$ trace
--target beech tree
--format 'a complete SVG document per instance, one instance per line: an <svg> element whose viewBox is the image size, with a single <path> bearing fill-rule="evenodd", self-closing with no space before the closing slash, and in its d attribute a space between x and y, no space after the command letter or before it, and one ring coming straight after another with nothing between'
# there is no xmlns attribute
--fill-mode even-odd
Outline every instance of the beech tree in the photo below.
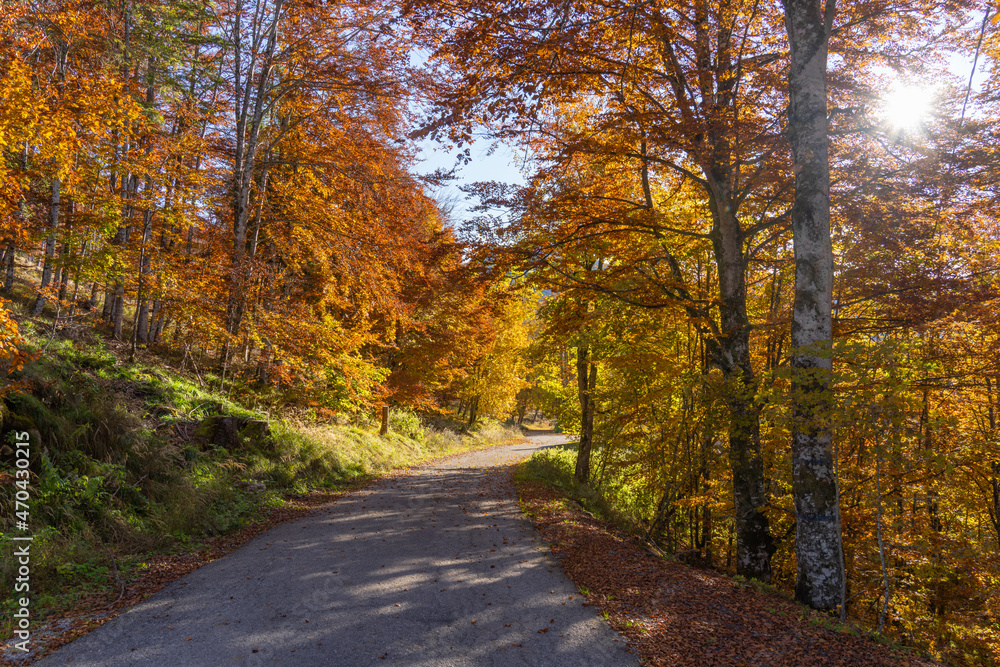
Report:
<svg viewBox="0 0 1000 667"><path fill-rule="evenodd" d="M795 293L791 324L792 364L792 395L795 413L792 448L793 490L796 512L796 598L818 609L832 609L844 602L844 577L838 490L832 441L830 387L832 327L833 261L830 228L830 180L827 138L827 49L835 13L835 0L785 0L785 20L790 44L788 138L792 148L795 177L795 202L791 212L795 261Z"/></svg>
<svg viewBox="0 0 1000 667"><path fill-rule="evenodd" d="M203 374L206 356L223 360L220 384L241 379L283 385L290 395L308 389L343 408L378 396L390 371L381 367L397 330L412 330L435 294L475 284L432 199L412 170L413 157L402 138L409 123L408 98L422 80L409 66L404 37L387 28L393 7L377 3L304 5L240 0L211 6L204 3L45 4L3 3L0 40L4 88L0 116L3 258L10 287L16 259L42 241L43 288L37 282L30 303L55 316L56 331L69 318L87 318L95 306L113 339L130 335L133 355L144 345L176 347L183 365ZM470 359L458 353L447 359L440 383L423 393L434 406L454 395ZM474 297L492 290L486 279L469 294L470 311L478 310L487 333L499 313ZM473 346L481 334L470 327L448 336L456 347ZM441 272L435 262L450 263L446 278L429 281L424 292L410 288L422 276Z"/></svg>

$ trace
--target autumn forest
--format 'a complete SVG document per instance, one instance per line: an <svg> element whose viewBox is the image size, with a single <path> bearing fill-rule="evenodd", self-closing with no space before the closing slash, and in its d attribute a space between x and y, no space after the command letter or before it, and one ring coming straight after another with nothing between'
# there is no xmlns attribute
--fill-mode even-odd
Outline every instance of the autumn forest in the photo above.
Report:
<svg viewBox="0 0 1000 667"><path fill-rule="evenodd" d="M959 0L657 0L646 1L344 0L0 0L0 349L8 396L29 391L18 372L47 353L28 344L24 327L45 317L39 340L86 329L130 359L154 353L225 395L259 395L321 423L356 420L382 406L474 426L486 419L519 425L534 414L578 438L572 472L579 489L655 548L689 564L771 584L800 601L957 665L1000 662L1000 55L1000 13L990 5ZM515 153L521 178L462 184L469 206L448 205L439 194L492 146ZM432 145L455 165L430 171L421 160Z"/></svg>

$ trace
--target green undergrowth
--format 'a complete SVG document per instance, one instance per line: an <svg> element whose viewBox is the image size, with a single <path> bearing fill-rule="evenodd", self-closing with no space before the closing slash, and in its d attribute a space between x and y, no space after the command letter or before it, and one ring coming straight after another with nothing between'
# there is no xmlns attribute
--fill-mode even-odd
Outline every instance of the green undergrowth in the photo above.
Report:
<svg viewBox="0 0 1000 667"><path fill-rule="evenodd" d="M550 447L536 452L519 466L516 476L519 481L535 481L555 488L597 518L614 523L626 529L634 532L638 530L638 525L623 505L629 504L627 500L631 495L628 489L607 486L599 487L579 484L574 477L577 448L573 443L556 447ZM594 455L595 460L599 455L599 450Z"/></svg>
<svg viewBox="0 0 1000 667"><path fill-rule="evenodd" d="M332 491L347 489L391 469L521 436L519 431L487 422L472 432L455 432L439 417L431 427L419 415L398 408L391 411L389 435L380 437L377 423L323 424L301 418L287 420L244 406L169 368L149 363L128 364L114 350L94 340L51 339L27 329L38 358L12 377L15 387L0 399L0 586L4 624L0 626L0 637L10 636L16 573L13 537L31 534L31 604L35 620L62 611L90 593L114 599L123 580L146 567L152 555L203 550L206 539L242 528L299 495L315 490ZM19 530L16 524L15 433L30 432L29 530ZM241 431L237 444L226 447L213 444L203 431L213 417L238 417L241 424L269 422L264 431Z"/></svg>

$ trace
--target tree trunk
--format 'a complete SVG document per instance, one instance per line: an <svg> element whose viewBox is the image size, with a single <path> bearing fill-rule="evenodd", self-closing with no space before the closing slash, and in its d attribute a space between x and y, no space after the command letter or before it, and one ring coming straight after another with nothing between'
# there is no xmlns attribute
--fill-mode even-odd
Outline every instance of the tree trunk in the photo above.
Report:
<svg viewBox="0 0 1000 667"><path fill-rule="evenodd" d="M70 322L74 317L76 312L77 302L80 285L80 279L83 262L86 258L87 241L84 241L81 249L80 260L77 264L74 280L74 288L71 301L69 316Z"/></svg>
<svg viewBox="0 0 1000 667"><path fill-rule="evenodd" d="M278 43L277 30L283 14L283 0L275 0L271 15L266 24L262 15L254 13L250 28L254 51L249 62L249 71L244 72L241 63L246 45L241 39L242 8L238 5L235 17L234 69L237 104L235 111L236 141L233 168L232 192L233 230L233 253L231 261L232 281L226 311L226 329L232 337L238 333L245 310L245 290L248 279L249 261L247 243L252 202L251 195L258 160L257 155L261 130L265 123L265 103L274 70L274 56ZM228 356L228 341L224 346L223 363ZM260 44L265 46L257 52Z"/></svg>
<svg viewBox="0 0 1000 667"><path fill-rule="evenodd" d="M728 435L730 465L733 483L736 537L736 572L742 576L769 582L771 575L770 560L773 548L768 519L761 509L766 503L766 495L759 425L761 408L756 404L757 384L750 359L750 328L746 305L746 268L743 250L743 234L734 213L736 209L729 189L727 173L719 173L710 183L713 195L710 200L714 223L711 234L719 282L721 334L715 337L713 357L723 373L726 401L730 414Z"/></svg>
<svg viewBox="0 0 1000 667"><path fill-rule="evenodd" d="M813 608L831 610L842 604L843 562L841 556L841 530L833 454L832 434L829 424L831 406L830 387L832 323L831 315L833 267L830 227L827 98L826 74L828 41L835 9L834 0L826 0L825 9L820 0L784 0L786 25L790 46L788 139L794 156L795 194L792 219L796 273L791 335L792 351L792 396L794 411L792 452L793 492L797 517L796 540L797 577L795 598Z"/></svg>
<svg viewBox="0 0 1000 667"><path fill-rule="evenodd" d="M4 291L7 295L11 295L13 291L15 261L16 249L14 241L10 240L7 245L6 264L6 272L4 286Z"/></svg>
<svg viewBox="0 0 1000 667"><path fill-rule="evenodd" d="M98 296L100 284L95 280L91 285L91 293L87 303L87 309L92 310L96 308L98 300Z"/></svg>
<svg viewBox="0 0 1000 667"><path fill-rule="evenodd" d="M140 322L140 316L144 315L148 316L148 311L144 312L143 306L147 303L145 297L143 290L143 277L141 268L144 263L145 255L145 247L140 248L139 264L140 268L137 278L136 307L133 315L132 328L132 332L130 338L130 355L129 362L134 363L138 345L138 341L140 325L144 333L147 325L146 321Z"/></svg>
<svg viewBox="0 0 1000 667"><path fill-rule="evenodd" d="M158 342L166 326L168 321L165 313L159 317L158 323L155 330L151 336L151 342L156 343Z"/></svg>
<svg viewBox="0 0 1000 667"><path fill-rule="evenodd" d="M138 306L138 310L136 318L136 332L137 342L148 344L149 340L148 336L150 312L150 302L144 295Z"/></svg>
<svg viewBox="0 0 1000 667"><path fill-rule="evenodd" d="M45 242L44 261L43 270L40 287L42 291L49 285L52 279L56 240L55 235L58 224L60 203L60 179L57 177L52 180L50 207L50 232ZM42 314L46 301L41 292L35 302L32 315L37 316Z"/></svg>
<svg viewBox="0 0 1000 667"><path fill-rule="evenodd" d="M996 533L998 550L1000 550L1000 461L992 461L991 466L993 477L991 478L992 498L992 510L990 513L990 518Z"/></svg>
<svg viewBox="0 0 1000 667"><path fill-rule="evenodd" d="M4 256L6 271L3 292L8 295L13 295L14 272L16 255L16 236L12 234L7 243L5 257ZM26 194L23 190L18 206L18 215L22 225L27 226L29 216L29 212ZM26 174L28 170L28 143L23 141L21 153L21 171Z"/></svg>
<svg viewBox="0 0 1000 667"><path fill-rule="evenodd" d="M992 507L988 506L988 514L996 534L998 550L1000 550L1000 460L993 460L991 464L992 476L990 480L992 495ZM998 423L996 405L994 394L994 385L989 376L985 376L988 409L987 414L990 438L996 438Z"/></svg>
<svg viewBox="0 0 1000 667"><path fill-rule="evenodd" d="M702 516L702 533L699 545L699 550L704 550L705 562L711 567L714 555L712 542L713 532L713 518L711 507L707 504L701 506ZM711 454L712 439L708 437L704 437L701 444L701 467L699 478L701 480L700 487L696 492L707 495L710 493L709 458Z"/></svg>
<svg viewBox="0 0 1000 667"><path fill-rule="evenodd" d="M125 290L123 278L118 278L116 282L112 310L113 339L121 341L123 326L123 318L125 302Z"/></svg>
<svg viewBox="0 0 1000 667"><path fill-rule="evenodd" d="M469 414L468 427L472 427L475 423L478 415L477 416L478 409L479 399L478 395L470 400L469 404L470 408Z"/></svg>
<svg viewBox="0 0 1000 667"><path fill-rule="evenodd" d="M156 332L159 325L159 321L162 317L162 303L160 299L154 299L150 309L148 330L146 333L146 343L151 344L156 342L155 337Z"/></svg>
<svg viewBox="0 0 1000 667"><path fill-rule="evenodd" d="M68 264L71 258L71 254L70 242L64 242L60 260L63 265L60 271L60 276L59 285L60 285L58 297L60 301L65 301L68 290L68 284L70 272L70 268Z"/></svg>
<svg viewBox="0 0 1000 667"><path fill-rule="evenodd" d="M879 550L881 571L883 579L884 593L883 606L879 613L878 627L877 631L881 635L888 612L890 593L888 571L886 563L885 548L882 532L883 514L883 496L881 488L881 473L882 455L878 438L876 434L875 445L876 471L877 513L876 536ZM884 432L888 432L888 428L883 428Z"/></svg>
<svg viewBox="0 0 1000 667"><path fill-rule="evenodd" d="M144 212L143 230L140 251L140 257L138 270L137 309L134 322L134 331L132 337L134 347L137 342L148 344L149 312L150 304L146 294L147 282L147 277L150 273L150 258L146 248L151 238L152 232L152 211L148 210ZM147 178L146 191L150 189L150 182Z"/></svg>
<svg viewBox="0 0 1000 667"><path fill-rule="evenodd" d="M109 281L105 283L103 304L102 311L102 320L107 323L111 322L114 298L114 292L111 286L109 275Z"/></svg>
<svg viewBox="0 0 1000 667"><path fill-rule="evenodd" d="M581 412L581 430L574 474L576 482L580 484L585 484L589 481L590 473L590 464L593 440L594 402L593 394L596 387L597 369L591 360L589 346L579 345L577 353L578 394Z"/></svg>

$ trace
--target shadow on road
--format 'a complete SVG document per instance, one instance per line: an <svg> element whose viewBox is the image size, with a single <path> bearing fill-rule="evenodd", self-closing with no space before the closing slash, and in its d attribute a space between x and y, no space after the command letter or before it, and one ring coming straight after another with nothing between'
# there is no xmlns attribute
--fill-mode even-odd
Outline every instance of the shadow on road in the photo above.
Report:
<svg viewBox="0 0 1000 667"><path fill-rule="evenodd" d="M521 515L513 492L510 466L535 450L559 445L559 438L547 435L516 445L470 453L438 464L390 477L342 498L315 516L274 528L237 551L194 572L123 615L39 663L113 666L134 664L205 665L223 664L344 665L384 664L386 660L408 665L636 665L619 638L575 590L546 546Z"/></svg>

